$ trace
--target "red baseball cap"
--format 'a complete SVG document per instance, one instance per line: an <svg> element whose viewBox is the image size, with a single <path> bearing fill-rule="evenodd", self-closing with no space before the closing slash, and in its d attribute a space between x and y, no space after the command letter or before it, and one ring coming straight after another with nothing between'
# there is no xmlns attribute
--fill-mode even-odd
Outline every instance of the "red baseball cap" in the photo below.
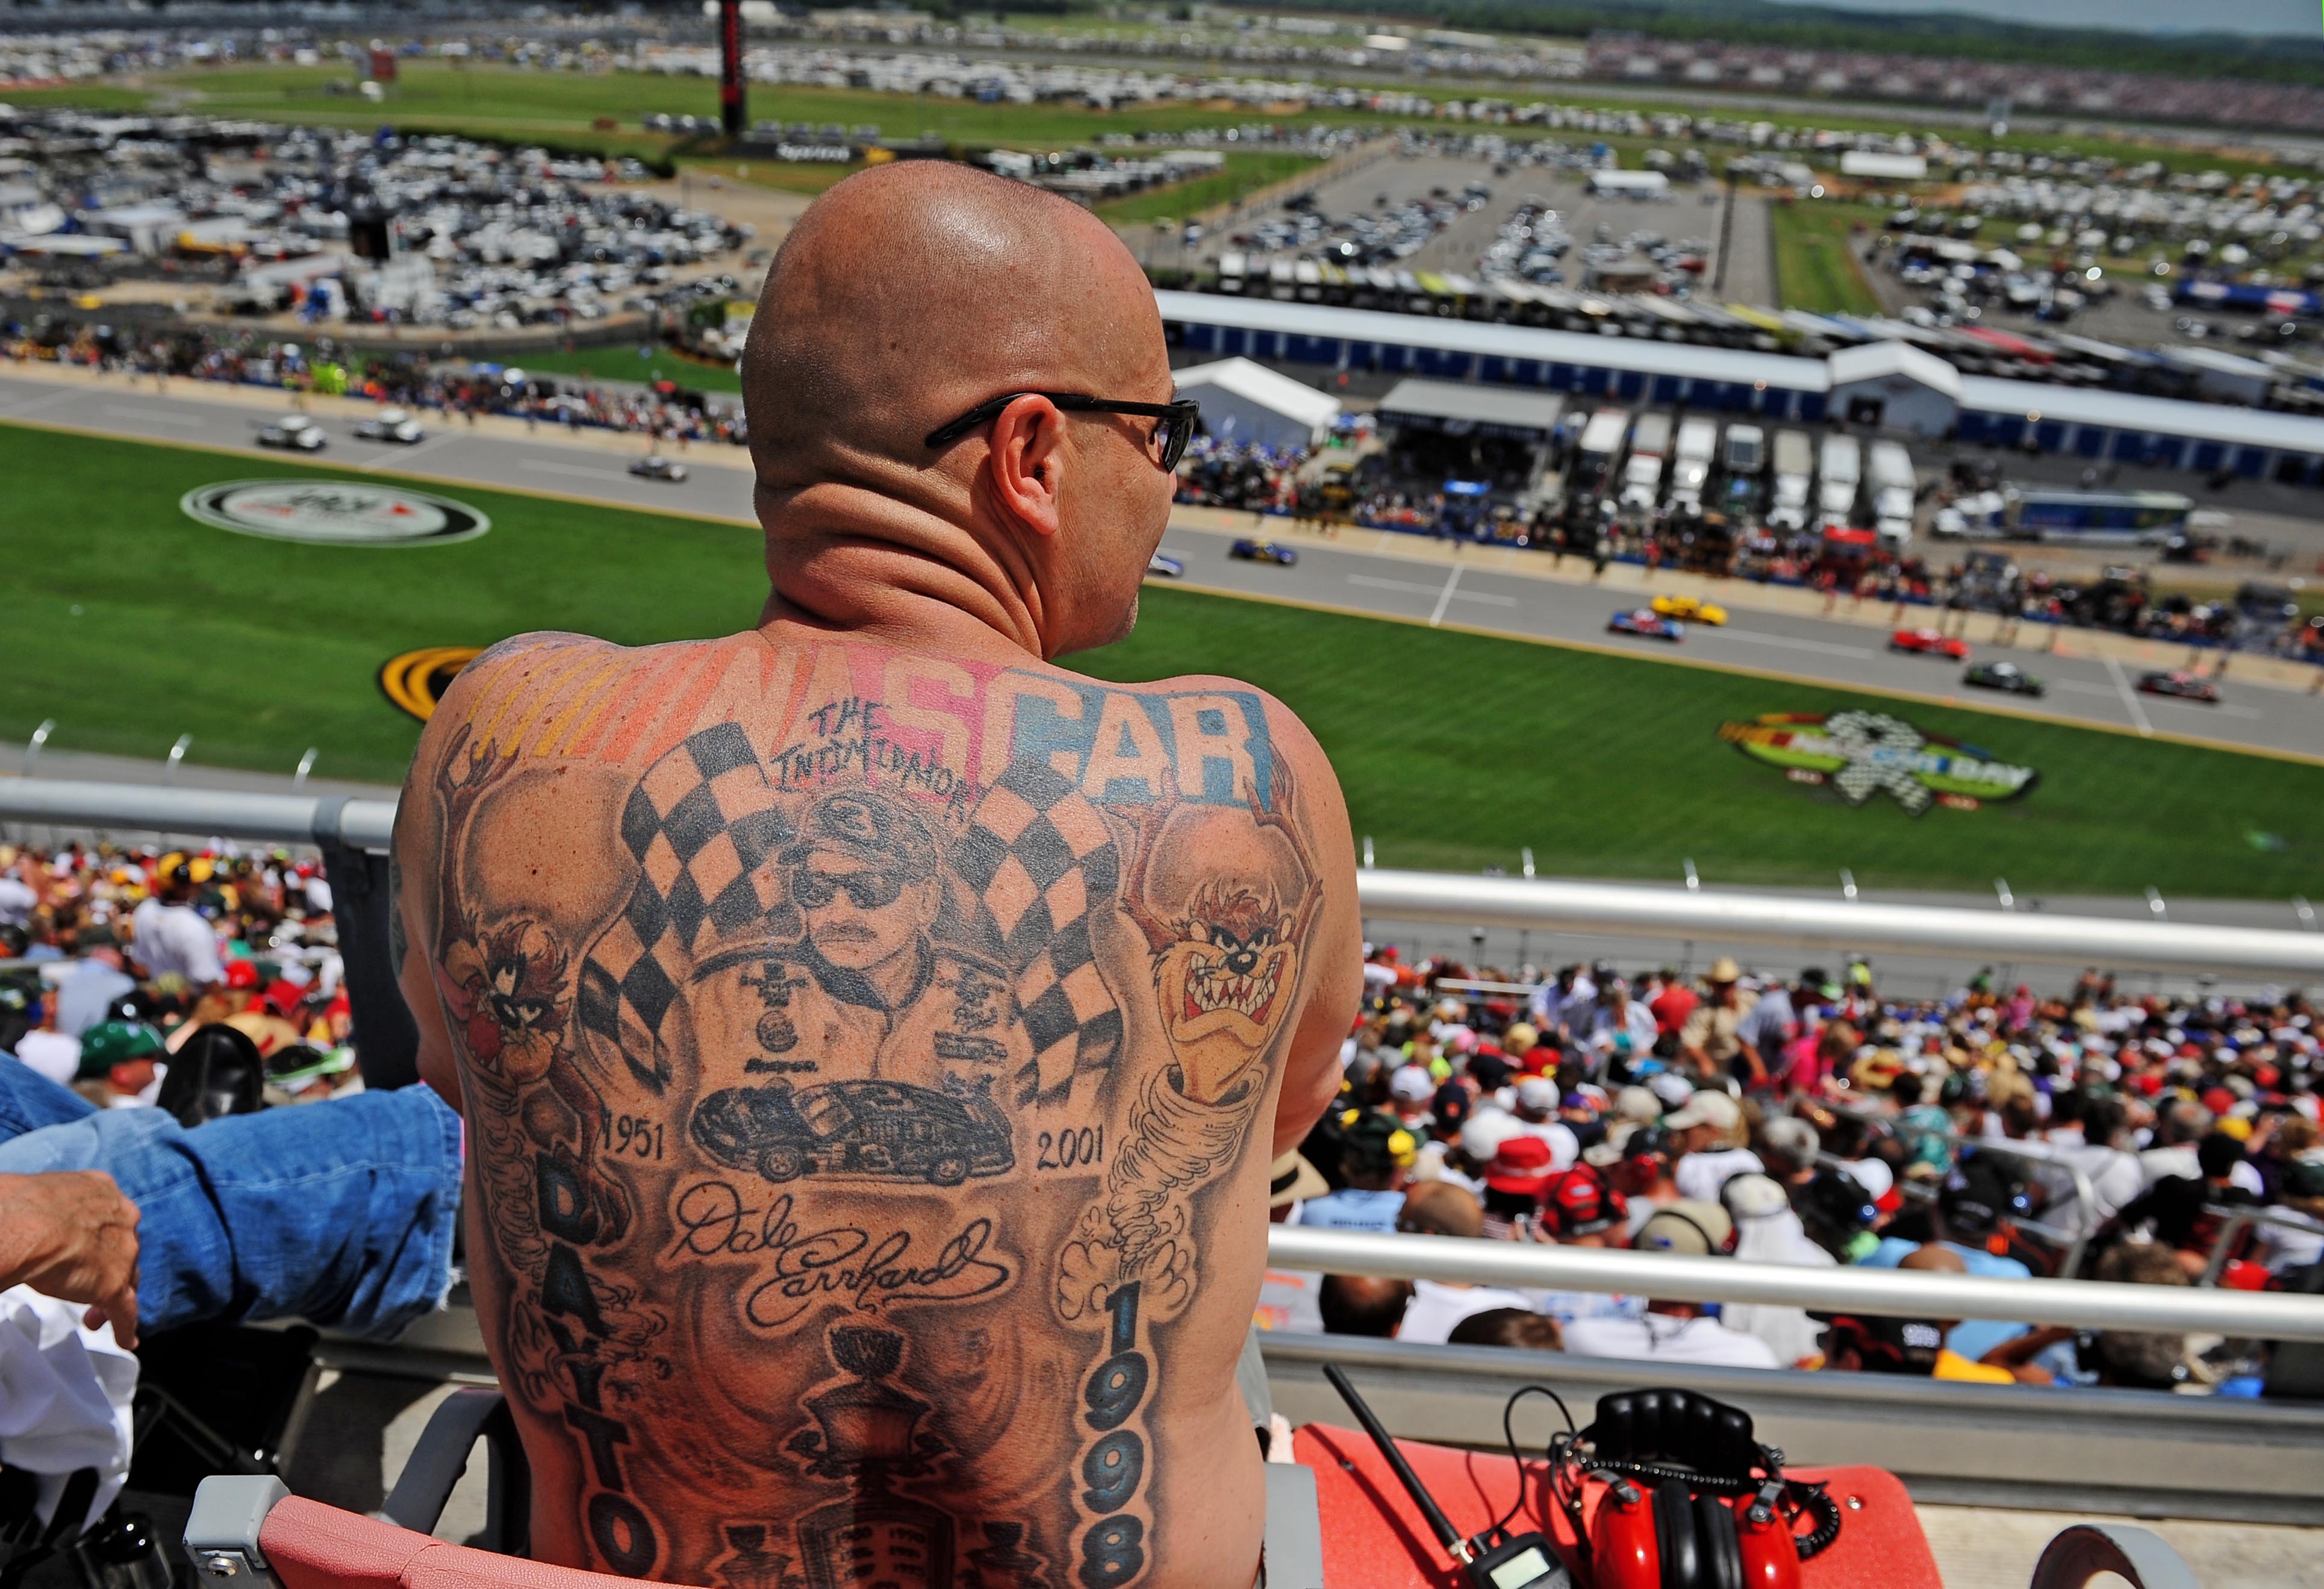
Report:
<svg viewBox="0 0 2324 1589"><path fill-rule="evenodd" d="M280 1015L287 1017L296 1011L303 1000L305 991L300 985L285 979L279 978L265 987L262 1001Z"/></svg>
<svg viewBox="0 0 2324 1589"><path fill-rule="evenodd" d="M1497 1192L1538 1196L1551 1174L1553 1156L1547 1141L1529 1133L1512 1136L1499 1144L1483 1177L1487 1186Z"/></svg>
<svg viewBox="0 0 2324 1589"><path fill-rule="evenodd" d="M228 962L224 969L224 985L230 990L240 991L257 990L262 984L256 964L247 960L236 959Z"/></svg>
<svg viewBox="0 0 2324 1589"><path fill-rule="evenodd" d="M1568 1170L1556 1178L1545 1203L1543 1224L1552 1236L1567 1237L1594 1233L1628 1221L1628 1200L1591 1169L1579 1168Z"/></svg>

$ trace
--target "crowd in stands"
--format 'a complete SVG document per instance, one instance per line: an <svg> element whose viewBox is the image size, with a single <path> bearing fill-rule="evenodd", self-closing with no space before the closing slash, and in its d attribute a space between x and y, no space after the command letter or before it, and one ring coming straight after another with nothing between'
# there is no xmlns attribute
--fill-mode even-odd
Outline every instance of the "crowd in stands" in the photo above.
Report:
<svg viewBox="0 0 2324 1589"><path fill-rule="evenodd" d="M72 844L52 852L0 847L0 1052L101 1107L161 1106L188 1126L221 1114L254 1112L265 1104L312 1101L360 1090L328 880L314 863L275 853L154 851Z"/></svg>
<svg viewBox="0 0 2324 1589"><path fill-rule="evenodd" d="M1539 982L1441 961L1412 965L1384 947L1368 953L1366 1005L1344 1047L1342 1096L1300 1148L1275 1165L1274 1219L1299 1225L1672 1253L1813 1267L1853 1264L2018 1278L2066 1275L2147 1284L2324 1291L2324 1144L2318 1131L2324 1044L2308 1001L2136 996L2089 972L2066 996L2043 996L1982 974L1941 1001L1882 999L1868 964L1761 981L1723 957L1698 979L1666 968L1628 977L1609 965L1571 965ZM1667 1362L1886 1372L1967 1381L2182 1389L2257 1395L2272 1372L2269 1349L2255 1342L2037 1328L2006 1321L1890 1318L1274 1270L1261 1296L1260 1326Z"/></svg>
<svg viewBox="0 0 2324 1589"><path fill-rule="evenodd" d="M59 363L155 381L162 389L174 379L282 389L297 402L307 394L353 394L433 414L447 422L495 413L541 423L633 433L680 446L694 442L747 445L747 430L740 400L721 401L668 380L648 384L607 385L589 379L522 372L521 363L487 364L412 356L358 355L335 346L328 337L303 343L248 332L180 330L148 337L92 325L48 329L0 321L0 361ZM609 366L620 349L606 352Z"/></svg>

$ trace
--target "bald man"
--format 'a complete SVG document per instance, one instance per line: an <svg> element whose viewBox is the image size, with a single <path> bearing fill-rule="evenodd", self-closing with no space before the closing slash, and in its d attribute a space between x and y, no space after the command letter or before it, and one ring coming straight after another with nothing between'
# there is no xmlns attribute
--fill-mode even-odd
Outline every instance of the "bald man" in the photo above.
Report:
<svg viewBox="0 0 2324 1589"><path fill-rule="evenodd" d="M479 1316L531 1458L536 1558L724 1589L839 1589L843 1585L1215 1589L1253 1581L1262 1553L1259 1453L1233 1373L1262 1276L1270 1161L1297 1142L1337 1088L1336 1051L1361 985L1351 847L1337 782L1315 742L1277 701L1227 678L1104 686L1053 663L1129 633L1193 412L1177 404L1153 294L1109 228L1053 195L934 162L860 173L811 207L770 271L742 367L771 594L728 638L630 649L569 633L519 636L471 663L429 721L408 781L395 845L401 982L422 1025L422 1073L469 1121L468 1251Z"/></svg>

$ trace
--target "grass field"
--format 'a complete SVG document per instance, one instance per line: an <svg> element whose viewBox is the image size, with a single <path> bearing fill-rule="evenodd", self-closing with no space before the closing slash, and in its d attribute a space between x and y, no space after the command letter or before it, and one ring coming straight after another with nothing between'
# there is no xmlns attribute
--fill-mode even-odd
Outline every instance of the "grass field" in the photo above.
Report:
<svg viewBox="0 0 2324 1589"><path fill-rule="evenodd" d="M576 348L570 352L556 349L495 358L493 362L517 365L530 374L570 374L593 378L645 382L667 379L698 391L738 395L741 390L740 376L732 367L678 357L665 348L652 347L650 357L641 357L638 346L623 344Z"/></svg>
<svg viewBox="0 0 2324 1589"><path fill-rule="evenodd" d="M1226 154L1224 166L1217 174L1194 178L1095 205L1094 213L1111 223L1128 224L1169 218L1182 221L1213 207L1237 202L1253 191L1315 168L1317 162L1306 155L1281 152L1236 152Z"/></svg>
<svg viewBox="0 0 2324 1589"><path fill-rule="evenodd" d="M1860 221L1877 226L1885 214L1874 206L1804 199L1788 204L1770 203L1767 214L1775 248L1778 293L1782 307L1812 311L1877 315L1882 309L1849 244L1853 226Z"/></svg>
<svg viewBox="0 0 2324 1589"><path fill-rule="evenodd" d="M1242 675L1277 692L1313 726L1342 772L1356 831L1375 839L1380 864L1462 869L1515 864L1526 845L1552 873L1672 878L1689 856L1714 882L1829 884L1845 865L1868 887L1985 887L2003 874L2018 889L2273 896L2324 893L2324 768L1932 706L1904 708L1914 723L2040 769L2041 783L2015 803L1909 818L1887 802L1848 809L1745 758L1716 736L1723 719L1891 702L1840 690L1150 587L1139 633L1080 665L1118 680L1205 670ZM0 541L12 549L10 622L0 681L0 733L21 739L43 716L59 720L52 746L160 758L178 734L192 734L194 760L288 772L306 745L320 746L323 775L395 781L418 731L374 687L389 657L427 645L483 644L527 628L576 628L631 643L732 631L753 622L763 588L756 535L745 528L493 492L445 488L493 516L490 533L458 545L397 550L307 546L233 535L192 522L176 506L184 491L215 481L300 473L300 466L0 426ZM2260 850L2252 835L2278 835L2287 848Z"/></svg>

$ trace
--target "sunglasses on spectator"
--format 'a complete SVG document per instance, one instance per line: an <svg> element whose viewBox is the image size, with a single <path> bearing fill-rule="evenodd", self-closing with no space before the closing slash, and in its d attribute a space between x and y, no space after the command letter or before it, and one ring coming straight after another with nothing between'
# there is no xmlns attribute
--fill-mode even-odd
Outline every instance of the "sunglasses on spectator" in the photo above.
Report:
<svg viewBox="0 0 2324 1589"><path fill-rule="evenodd" d="M1149 442L1149 454L1165 473L1175 470L1194 432L1199 417L1199 403L1193 400L1178 400L1167 403L1107 400L1081 394L1020 391L992 398L927 434L924 444L932 448L943 448L979 426L996 419L1010 404L1029 396L1044 397L1061 411L1122 414L1154 418L1159 421Z"/></svg>

